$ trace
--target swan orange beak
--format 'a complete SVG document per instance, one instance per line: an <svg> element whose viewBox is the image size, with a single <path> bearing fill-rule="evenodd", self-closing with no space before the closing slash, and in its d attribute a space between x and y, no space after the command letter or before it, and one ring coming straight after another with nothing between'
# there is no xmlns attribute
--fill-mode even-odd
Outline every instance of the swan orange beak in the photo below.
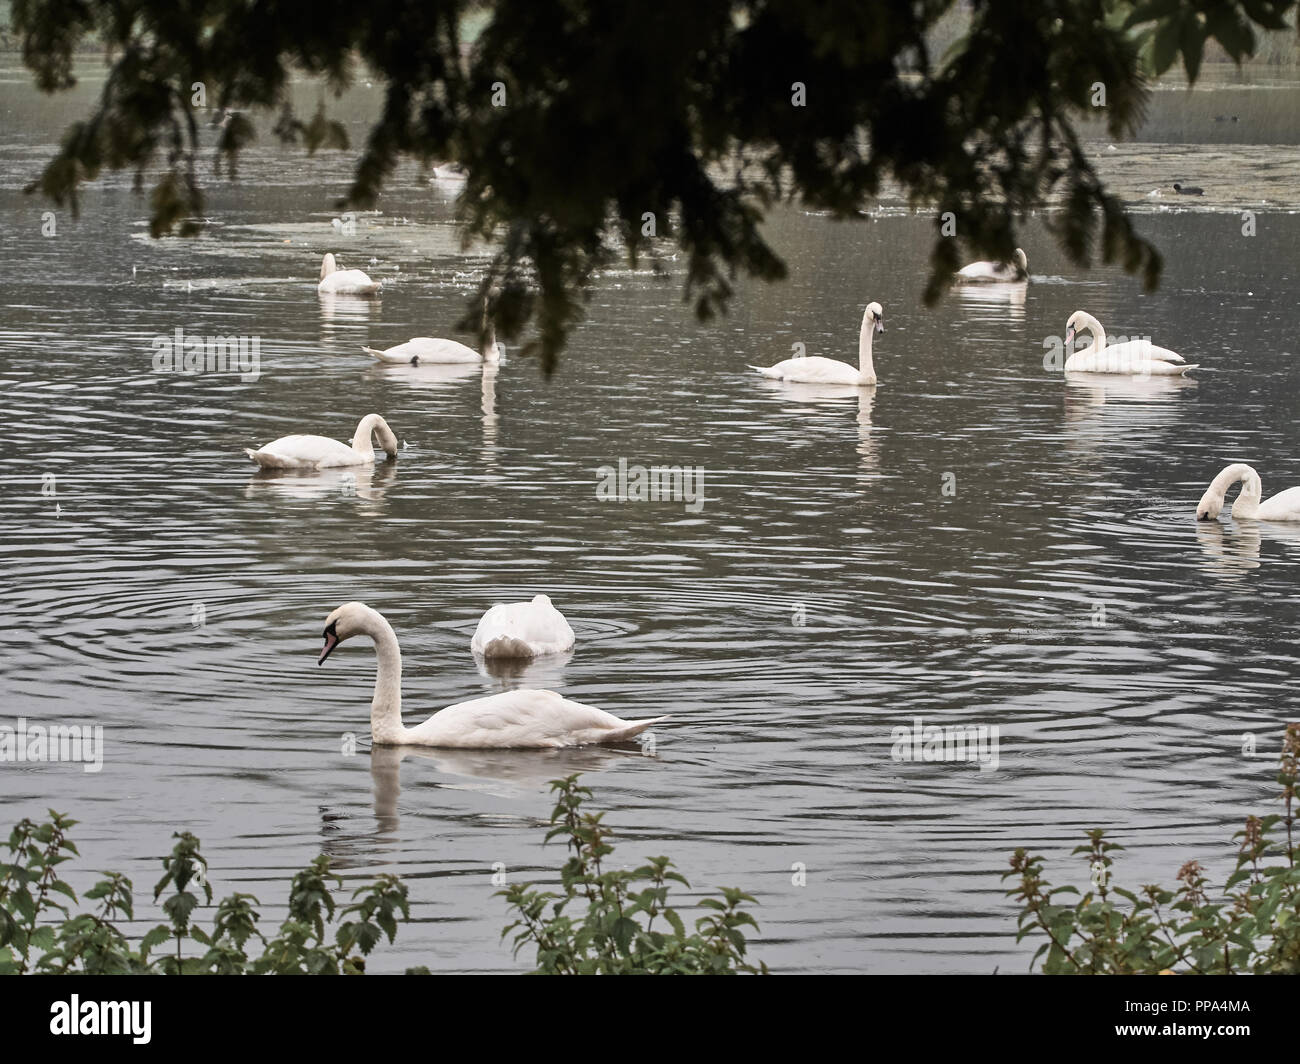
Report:
<svg viewBox="0 0 1300 1064"><path fill-rule="evenodd" d="M883 334L885 330L883 325L883 321L878 319L875 326L875 333L878 335Z"/></svg>
<svg viewBox="0 0 1300 1064"><path fill-rule="evenodd" d="M334 624L331 625L325 629L323 634L324 640L324 646L318 658L318 666L323 663L340 641L336 633Z"/></svg>
<svg viewBox="0 0 1300 1064"><path fill-rule="evenodd" d="M1072 343L1075 337L1075 330L1073 326L1067 328L1064 340L1064 345L1068 348Z"/></svg>

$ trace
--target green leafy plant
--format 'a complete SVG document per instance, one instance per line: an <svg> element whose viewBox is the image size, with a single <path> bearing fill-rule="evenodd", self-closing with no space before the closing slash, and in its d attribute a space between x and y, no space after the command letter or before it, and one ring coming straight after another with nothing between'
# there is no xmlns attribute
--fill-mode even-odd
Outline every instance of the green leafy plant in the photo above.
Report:
<svg viewBox="0 0 1300 1064"><path fill-rule="evenodd" d="M667 903L671 883L690 886L667 857L654 857L633 871L608 867L612 833L603 823L604 813L587 813L582 806L592 795L574 775L550 784L557 797L546 841L563 836L570 854L561 870L562 895L538 889L526 882L500 891L517 918L503 930L502 938L514 931L514 952L534 947L538 974L767 974L766 964L748 961L745 928L759 929L756 920L742 908L756 899L736 888L720 888L721 897L705 897L700 904L709 912L694 921L694 932L688 934L683 918Z"/></svg>
<svg viewBox="0 0 1300 1064"><path fill-rule="evenodd" d="M10 832L7 863L0 863L0 974L361 974L367 957L383 936L394 941L398 918L409 919L406 887L393 875L384 875L353 892L352 901L340 909L332 893L343 881L331 872L328 858L321 855L292 879L286 918L270 942L258 930L257 898L237 892L218 902L210 931L194 923L201 897L210 908L213 895L198 838L188 832L178 833L171 854L163 859L164 874L154 889L155 901L171 888L161 907L168 920L148 930L135 947L114 922L134 919L131 880L118 873L109 873L85 893L85 900L98 902L97 910L73 915L61 898L78 903L76 891L59 876L60 865L78 854L67 832L78 822L51 810L49 821L39 824L25 818ZM247 947L256 940L263 946L260 954L252 955Z"/></svg>
<svg viewBox="0 0 1300 1064"><path fill-rule="evenodd" d="M1297 778L1300 774L1300 723L1286 727L1277 776L1284 813L1262 817L1250 816L1233 838L1239 840L1235 867L1220 890L1213 893L1199 861L1188 861L1179 871L1175 890L1148 884L1136 892L1110 885L1112 854L1123 849L1098 829L1088 832L1088 843L1072 851L1085 857L1092 872L1090 889L1083 893L1073 886L1052 887L1043 876L1043 859L1018 848L1003 879L1018 877L1018 885L1007 893L1020 903L1018 942L1029 936L1045 936L1030 965L1041 962L1045 974L1300 974L1300 846L1295 836ZM1269 834L1281 825L1285 831L1285 841L1275 841ZM1080 895L1075 905L1061 904L1061 895Z"/></svg>

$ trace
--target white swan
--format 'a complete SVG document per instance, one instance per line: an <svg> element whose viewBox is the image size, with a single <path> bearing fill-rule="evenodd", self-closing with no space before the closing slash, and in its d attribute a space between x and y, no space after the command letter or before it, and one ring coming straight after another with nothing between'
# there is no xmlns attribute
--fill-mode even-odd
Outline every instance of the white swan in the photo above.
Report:
<svg viewBox="0 0 1300 1064"><path fill-rule="evenodd" d="M1170 350L1155 346L1147 339L1138 339L1107 346L1105 331L1096 318L1082 311L1076 311L1069 318L1064 342L1067 349L1071 347L1077 331L1089 331L1094 341L1086 351L1070 353L1064 367L1066 373L1105 373L1138 376L1166 375L1173 376L1198 368L1198 364L1187 364L1182 356Z"/></svg>
<svg viewBox="0 0 1300 1064"><path fill-rule="evenodd" d="M575 645L575 635L567 621L546 595L538 594L530 602L494 605L482 616L471 641L471 652L489 658L531 658L541 655L566 652Z"/></svg>
<svg viewBox="0 0 1300 1064"><path fill-rule="evenodd" d="M445 707L414 728L406 728L401 721L401 654L394 631L380 613L360 602L351 602L333 611L326 620L318 664L323 663L337 645L353 635L370 635L379 661L371 708L371 734L375 744L480 749L511 748L545 749L628 740L667 717L625 721L606 712L566 699L551 690L520 689Z"/></svg>
<svg viewBox="0 0 1300 1064"><path fill-rule="evenodd" d="M1028 275L1027 257L1022 249L1016 248L1013 263L1000 263L989 261L979 261L964 266L954 275L953 282L957 284L986 284L1027 281Z"/></svg>
<svg viewBox="0 0 1300 1064"><path fill-rule="evenodd" d="M292 469L309 470L358 465L372 463L375 458L371 434L377 435L383 449L390 459L396 457L398 446L397 440L384 418L378 414L369 414L360 421L350 444L317 435L289 435L276 440L257 450L245 448L245 453L263 469Z"/></svg>
<svg viewBox="0 0 1300 1064"><path fill-rule="evenodd" d="M373 281L360 269L350 269L344 270L339 268L332 253L327 253L323 256L318 292L323 294L344 295L370 295L378 292L382 284Z"/></svg>
<svg viewBox="0 0 1300 1064"><path fill-rule="evenodd" d="M1255 469L1245 463L1236 463L1228 466L1215 477L1198 504L1196 513L1198 520L1210 520L1218 517L1224 504L1226 491L1240 481L1242 486L1230 512L1234 518L1273 521L1300 522L1300 487L1292 487L1262 502L1262 481Z"/></svg>
<svg viewBox="0 0 1300 1064"><path fill-rule="evenodd" d="M816 356L788 359L768 368L748 366L766 377L802 383L821 383L872 386L877 383L872 356L872 333L883 333L883 311L879 303L873 302L866 306L860 329L859 350L859 365L857 369L842 361Z"/></svg>
<svg viewBox="0 0 1300 1064"><path fill-rule="evenodd" d="M379 361L387 363L416 365L461 364L488 362L499 362L504 352L503 345L497 342L493 325L488 324L488 341L482 354L463 344L453 340L440 338L418 337L385 350L362 347L366 352Z"/></svg>

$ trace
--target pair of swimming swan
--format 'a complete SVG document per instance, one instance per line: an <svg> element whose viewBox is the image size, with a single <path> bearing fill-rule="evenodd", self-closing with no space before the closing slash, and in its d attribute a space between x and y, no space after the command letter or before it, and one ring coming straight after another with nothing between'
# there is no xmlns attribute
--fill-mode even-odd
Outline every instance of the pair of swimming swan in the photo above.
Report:
<svg viewBox="0 0 1300 1064"><path fill-rule="evenodd" d="M322 260L318 293L326 295L372 295L378 293L382 283L372 281L364 271L357 269L339 269L333 253L326 253Z"/></svg>
<svg viewBox="0 0 1300 1064"><path fill-rule="evenodd" d="M350 602L333 611L326 619L318 665L323 663L340 643L353 636L370 636L375 648L378 666L371 707L371 735L375 744L472 749L544 749L626 741L668 718L664 717L627 721L594 707L575 702L549 690L521 689L459 703L442 709L414 728L405 727L401 718L401 654L394 630L379 612L360 602Z"/></svg>
<svg viewBox="0 0 1300 1064"><path fill-rule="evenodd" d="M1234 484L1241 483L1242 487L1231 509L1232 516L1237 519L1291 522L1300 522L1300 487L1292 487L1262 502L1262 481L1255 468L1243 463L1235 463L1228 466L1216 476L1198 503L1196 514L1198 520L1212 520L1218 517L1225 502L1225 494Z"/></svg>

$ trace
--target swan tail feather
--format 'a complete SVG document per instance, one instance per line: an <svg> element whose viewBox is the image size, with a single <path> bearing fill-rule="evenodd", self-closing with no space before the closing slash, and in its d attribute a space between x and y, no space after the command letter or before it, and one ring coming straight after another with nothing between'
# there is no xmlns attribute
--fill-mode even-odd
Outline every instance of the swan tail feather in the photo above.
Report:
<svg viewBox="0 0 1300 1064"><path fill-rule="evenodd" d="M384 359L384 352L371 348L367 346L363 346L363 351L375 358L375 359L383 361Z"/></svg>
<svg viewBox="0 0 1300 1064"><path fill-rule="evenodd" d="M244 451L249 458L255 463L260 464L257 452L253 449L249 448L244 448Z"/></svg>
<svg viewBox="0 0 1300 1064"><path fill-rule="evenodd" d="M618 742L633 738L654 725L670 719L669 714L658 717L633 721L624 721L626 727L614 729L603 734L601 738L601 742Z"/></svg>
<svg viewBox="0 0 1300 1064"><path fill-rule="evenodd" d="M770 368L748 365L748 368L753 369L765 377L774 378L779 378L780 374Z"/></svg>

